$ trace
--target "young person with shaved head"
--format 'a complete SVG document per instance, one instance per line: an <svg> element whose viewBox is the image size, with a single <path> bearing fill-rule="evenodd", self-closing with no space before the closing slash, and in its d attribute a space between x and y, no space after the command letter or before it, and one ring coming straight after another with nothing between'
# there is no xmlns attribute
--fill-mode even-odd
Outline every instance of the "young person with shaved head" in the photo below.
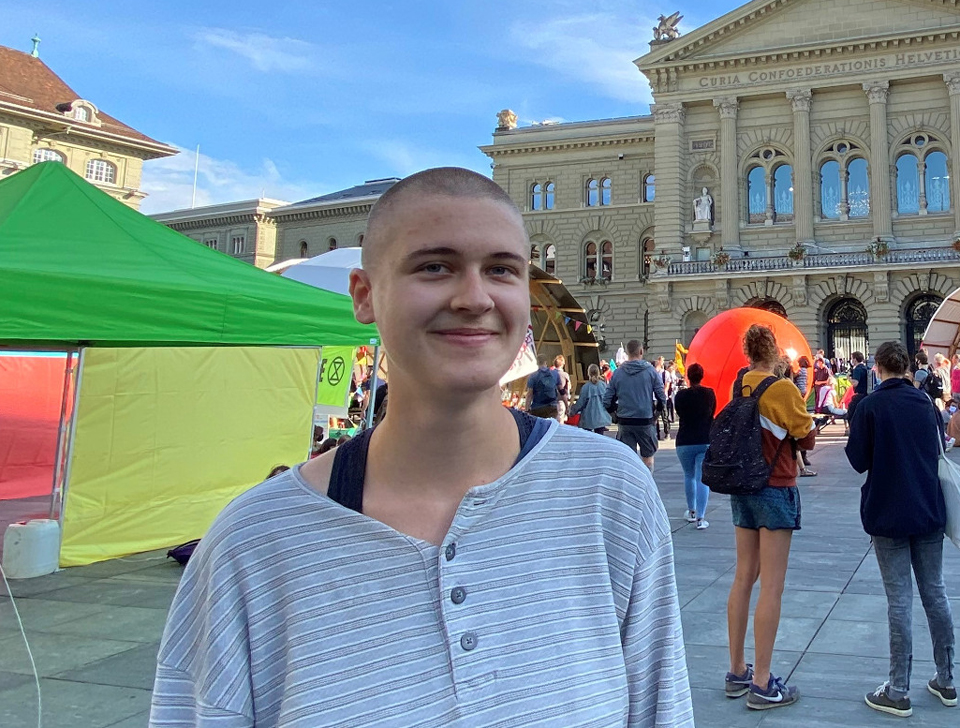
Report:
<svg viewBox="0 0 960 728"><path fill-rule="evenodd" d="M385 726L693 726L675 583L670 526L648 470L619 442L502 407L498 382L518 353L529 321L528 242L521 216L509 198L493 181L465 169L445 168L421 172L392 186L370 212L363 253L363 269L351 272L351 292L358 321L378 325L390 368L390 406L382 423L349 442L248 491L222 511L190 562L173 605L159 655L150 726L258 727Z"/></svg>

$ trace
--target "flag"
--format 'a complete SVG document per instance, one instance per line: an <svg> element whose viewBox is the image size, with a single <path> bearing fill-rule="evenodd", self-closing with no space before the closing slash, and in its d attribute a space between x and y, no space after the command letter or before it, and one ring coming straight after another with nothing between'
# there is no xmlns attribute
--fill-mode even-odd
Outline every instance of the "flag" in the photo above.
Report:
<svg viewBox="0 0 960 728"><path fill-rule="evenodd" d="M688 350L677 341L676 343L675 362L678 373L682 376L686 376L686 370L683 357L687 352Z"/></svg>
<svg viewBox="0 0 960 728"><path fill-rule="evenodd" d="M532 326L528 326L527 332L523 342L515 360L506 374L500 380L500 386L530 374L538 370L538 366L536 356L534 334Z"/></svg>

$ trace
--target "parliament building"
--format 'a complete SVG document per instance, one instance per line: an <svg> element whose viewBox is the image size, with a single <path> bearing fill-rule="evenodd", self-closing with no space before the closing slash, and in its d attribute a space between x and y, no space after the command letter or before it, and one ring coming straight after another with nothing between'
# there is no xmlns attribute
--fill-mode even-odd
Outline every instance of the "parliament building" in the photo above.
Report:
<svg viewBox="0 0 960 728"><path fill-rule="evenodd" d="M804 332L812 346L844 359L854 350L869 351L885 340L901 340L914 352L938 303L960 285L960 10L957 0L755 0L696 30L681 34L663 18L648 52L634 62L649 80L654 99L650 114L605 120L517 127L515 114L502 110L492 143L481 148L492 159L493 177L521 207L530 237L532 260L565 283L602 330L608 353L629 338L643 339L650 354L671 354L676 340L687 344L706 319L732 306L757 306L786 316Z"/></svg>

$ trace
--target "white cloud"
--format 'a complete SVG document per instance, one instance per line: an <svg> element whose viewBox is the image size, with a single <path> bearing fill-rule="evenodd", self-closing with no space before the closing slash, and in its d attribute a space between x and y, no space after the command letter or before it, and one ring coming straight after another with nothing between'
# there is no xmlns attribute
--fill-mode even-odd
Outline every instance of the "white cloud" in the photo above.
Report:
<svg viewBox="0 0 960 728"><path fill-rule="evenodd" d="M196 49L219 48L235 54L249 61L254 68L260 71L294 73L308 71L315 64L316 47L307 42L287 37L274 37L258 32L248 32L244 33L220 28L204 28L193 34Z"/></svg>
<svg viewBox="0 0 960 728"><path fill-rule="evenodd" d="M655 21L624 12L624 3L600 3L601 11L569 15L531 21L517 21L511 28L511 40L524 51L526 59L572 78L594 85L599 93L612 98L633 103L651 103L652 99L648 83L632 62L647 50L646 43L641 39L651 35Z"/></svg>
<svg viewBox="0 0 960 728"><path fill-rule="evenodd" d="M252 199L263 196L293 202L322 194L324 187L318 182L284 180L274 161L264 158L259 169L245 169L233 161L213 158L200 153L196 205L200 206ZM190 207L191 203L196 156L195 151L178 147L181 153L172 157L145 162L141 187L149 195L142 204L141 211L148 214Z"/></svg>
<svg viewBox="0 0 960 728"><path fill-rule="evenodd" d="M479 173L489 175L489 161L478 152L469 156L460 151L449 151L424 147L399 139L376 139L369 142L363 146L372 156L385 164L385 174L404 177L424 169L442 166L458 166L473 169ZM468 146L472 152L476 148Z"/></svg>

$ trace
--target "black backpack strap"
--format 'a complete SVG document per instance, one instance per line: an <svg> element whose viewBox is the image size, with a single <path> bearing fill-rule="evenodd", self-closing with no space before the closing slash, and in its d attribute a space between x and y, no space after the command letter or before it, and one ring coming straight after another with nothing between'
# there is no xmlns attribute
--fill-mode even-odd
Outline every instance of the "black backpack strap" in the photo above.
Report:
<svg viewBox="0 0 960 728"><path fill-rule="evenodd" d="M750 396L759 399L772 384L779 380L776 376L771 375L767 377L752 391Z"/></svg>
<svg viewBox="0 0 960 728"><path fill-rule="evenodd" d="M743 396L742 390L743 386L743 379L745 375L749 370L749 367L744 367L739 370L733 387L732 398L738 398Z"/></svg>

